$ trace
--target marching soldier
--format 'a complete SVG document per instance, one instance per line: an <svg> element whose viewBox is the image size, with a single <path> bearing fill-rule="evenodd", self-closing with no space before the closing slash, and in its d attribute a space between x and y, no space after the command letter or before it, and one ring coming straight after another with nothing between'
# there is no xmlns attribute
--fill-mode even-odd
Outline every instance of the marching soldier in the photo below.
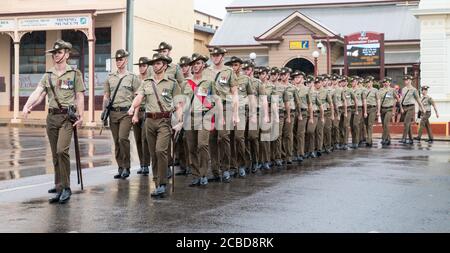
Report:
<svg viewBox="0 0 450 253"><path fill-rule="evenodd" d="M359 85L360 78L357 76L353 76L352 78L351 76L351 81L353 92L356 98L355 103L356 104L355 108L355 112L352 113L350 120L351 131L352 137L352 146L350 146L354 149L357 149L359 144L360 132L360 128L361 116L367 117L366 110L366 98L364 92L364 91Z"/></svg>
<svg viewBox="0 0 450 253"><path fill-rule="evenodd" d="M344 109L346 112L346 102L345 97L343 94L343 89L339 84L341 80L341 77L337 75L332 75L333 97L332 95L335 112L335 119L333 122L332 131L333 135L334 145L333 146L335 150L337 150L341 149L341 138L339 127L341 119L344 113Z"/></svg>
<svg viewBox="0 0 450 253"><path fill-rule="evenodd" d="M123 49L116 50L116 53L114 58L116 61L117 71L110 74L106 80L104 86L104 109L116 93L110 114L110 128L114 140L116 161L119 167L118 170L118 174L113 177L116 179L126 179L130 174L130 146L129 135L132 125L131 117L127 113L132 103L134 96L138 89L141 83L136 75L127 70L127 66L129 53Z"/></svg>
<svg viewBox="0 0 450 253"><path fill-rule="evenodd" d="M435 113L437 118L439 118L439 115L434 101L431 96L428 95L428 92L429 86L423 86L421 87L422 93L422 97L421 101L426 111L425 113L420 116L421 121L420 122L420 126L418 131L418 135L415 139L419 141L421 140L421 139L423 128L426 128L426 130L428 134L428 143L432 143L433 141L433 137L432 130L430 124L429 119L431 116L431 106L433 106Z"/></svg>
<svg viewBox="0 0 450 253"><path fill-rule="evenodd" d="M70 67L67 63L72 48L71 44L62 40L57 40L54 44L52 49L46 51L52 54L52 59L55 66L45 73L34 92L30 96L23 109L23 115L25 119L34 107L39 104L42 97L48 96L48 101L49 107L46 127L52 153L53 163L55 171L55 188L49 190L49 193L56 193L56 196L49 199L49 203L66 203L71 198L70 179L70 160L69 151L73 128L81 126L83 121L84 103L84 93L85 89L81 72ZM76 106L78 120L73 124L68 117L68 111L70 106Z"/></svg>
<svg viewBox="0 0 450 253"><path fill-rule="evenodd" d="M180 66L175 64L169 64L167 69L166 71L166 75L170 78L177 80L178 84L180 85L182 84L184 80L182 72ZM158 47L159 48L152 50L163 55L169 57L172 50L172 46L169 44L165 42L161 42ZM153 69L150 69L150 76L154 75Z"/></svg>
<svg viewBox="0 0 450 253"><path fill-rule="evenodd" d="M189 64L192 68L193 76L187 79L182 86L183 88L182 93L185 97L186 108L188 108L187 114L190 115L188 122L183 122L189 126L186 129L186 136L190 165L192 168L193 180L189 186L206 186L208 183L207 175L210 157L209 152L209 139L212 115L207 114L214 106L214 102L219 107L218 111L223 112L222 104L219 96L217 96L216 87L213 80L209 79L203 72L208 58L200 54L194 53Z"/></svg>
<svg viewBox="0 0 450 253"><path fill-rule="evenodd" d="M365 81L367 85L367 93L366 97L367 107L367 118L365 118L365 122L366 140L366 146L368 147L372 147L373 143L372 138L373 130L373 126L375 122L380 116L380 101L379 94L377 89L373 87L373 83L374 77L372 76L368 76Z"/></svg>
<svg viewBox="0 0 450 253"><path fill-rule="evenodd" d="M319 98L321 101L323 108L325 121L322 123L320 120L317 124L316 128L316 132L317 152L319 156L324 152L329 154L331 151L331 135L332 123L334 120L334 106L331 95L330 91L328 89L328 85L330 81L330 77L328 75L324 75L321 82L316 85L316 89L318 90L319 94Z"/></svg>
<svg viewBox="0 0 450 253"><path fill-rule="evenodd" d="M136 143L140 165L140 169L136 172L139 174L148 175L149 173L150 159L150 155L147 140L145 136L145 132L143 126L145 119L145 103L143 103L139 109L137 117L138 115L139 122L133 125L133 131ZM148 63L149 59L146 57L140 57L138 63L133 65L139 65L139 79L141 83L144 80L148 77L148 70L149 66Z"/></svg>
<svg viewBox="0 0 450 253"><path fill-rule="evenodd" d="M239 110L240 121L239 119L240 124L235 125L233 131L234 135L235 159L235 165L237 165L239 177L246 177L246 157L245 134L245 130L248 119L249 124L256 125L257 121L256 114L250 115L249 112L250 108L254 109L256 104L254 100L254 91L251 84L251 79L247 76L241 74L241 67L243 63L242 59L234 56L224 65L231 66L237 78L238 87L239 103L238 112Z"/></svg>
<svg viewBox="0 0 450 253"><path fill-rule="evenodd" d="M274 165L278 166L282 166L283 164L282 158L284 157L282 144L283 132L285 120L285 115L289 109L288 101L289 99L288 93L286 91L286 87L281 85L278 81L281 71L277 70L279 69L275 67L271 69L271 82L274 86L274 88L271 99L272 105L277 107L272 116L273 121L279 124L278 132L276 133L277 137L272 143L271 147L272 155L272 160L274 161ZM287 77L286 69L283 71Z"/></svg>
<svg viewBox="0 0 450 253"><path fill-rule="evenodd" d="M249 116L256 115L257 120L262 119L258 116L262 113L263 123L269 123L268 109L267 98L264 86L260 80L254 77L254 73L255 65L251 61L247 61L242 65L242 69L245 75L249 77L251 81L251 87L254 93L255 102L256 106L249 108ZM256 124L251 124L247 123L247 129L246 152L248 161L252 161L251 168L252 172L255 173L262 167L262 163L260 155L260 129L261 123L257 121Z"/></svg>
<svg viewBox="0 0 450 253"><path fill-rule="evenodd" d="M349 131L350 119L356 117L354 116L359 117L359 111L358 109L357 98L355 94L353 89L348 87L348 81L352 81L352 78L347 78L347 77L343 79L341 83L341 87L343 87L344 91L344 95L347 102L347 110L345 110L345 113L347 113L347 117L344 116L343 119L342 124L340 125L342 141L342 150L347 150L348 148L348 139ZM352 133L353 131L353 126L352 128Z"/></svg>
<svg viewBox="0 0 450 253"><path fill-rule="evenodd" d="M165 72L172 60L170 57L158 53L153 55L152 59L147 63L152 66L154 75L145 79L137 92L137 96L133 100L132 105L128 111L128 115L135 115L133 118L133 123L137 122L135 110L139 108L145 98L146 112L145 129L152 162L152 170L155 183L155 191L151 193L151 197L164 197L166 192L168 161L168 147L170 143L172 135L172 129L176 130L180 130L182 123L182 108L179 101L174 101L176 96L180 94L180 87L175 79L168 77ZM171 119L175 107L176 109L176 120L177 124L172 128Z"/></svg>
<svg viewBox="0 0 450 253"><path fill-rule="evenodd" d="M404 128L402 140L399 142L407 144L413 144L412 135L411 125L414 120L414 116L415 108L414 100L416 101L422 114L425 114L425 110L420 100L418 90L412 86L412 81L414 78L410 75L405 75L403 79L405 86L402 90L403 97L401 103L403 109L404 121ZM407 135L409 139L406 141Z"/></svg>
<svg viewBox="0 0 450 253"><path fill-rule="evenodd" d="M297 109L297 116L295 119L296 123L296 127L294 131L296 142L294 151L295 157L295 161L300 162L304 161L305 149L305 137L307 121L313 119L313 113L311 100L310 95L310 89L305 86L305 75L302 71L296 70L290 75L293 79L293 84L296 88L296 95L299 100L299 105Z"/></svg>
<svg viewBox="0 0 450 253"><path fill-rule="evenodd" d="M189 161L189 156L187 144L186 139L186 135L183 135L181 138L180 137L176 146L176 155L179 161L180 169L181 170L175 174L177 175L187 175L191 174L191 170L189 166L190 162ZM178 66L180 66L183 76L184 80L191 79L192 77L191 68L190 64L189 66L191 60L190 57L184 56L182 57L181 57L179 61ZM181 84L181 89L185 88L183 87L184 83ZM206 65L205 63L205 67L206 69Z"/></svg>
<svg viewBox="0 0 450 253"><path fill-rule="evenodd" d="M261 130L260 150L260 154L262 165L262 170L269 170L271 161L271 143L272 137L271 132L271 128L267 129L266 130L264 126ZM273 117L272 113L274 110L278 110L278 108L273 108L271 101L272 96L275 86L269 81L270 75L270 69L266 67L260 67L259 77L261 81L261 85L263 85L266 94L268 111L270 119L271 125L273 124Z"/></svg>
<svg viewBox="0 0 450 253"><path fill-rule="evenodd" d="M283 154L284 154L283 158L286 164L292 164L293 152L293 130L294 122L296 114L296 109L300 102L297 96L296 87L291 84L289 80L290 78L290 74L292 70L286 67L281 69L280 73L281 79L279 86L284 88L287 95L287 100L285 100L286 106L285 116L285 120L282 133L283 137Z"/></svg>
<svg viewBox="0 0 450 253"><path fill-rule="evenodd" d="M215 128L210 136L211 166L213 176L209 178L209 182L217 182L221 180L220 174L222 169L223 176L222 180L226 183L231 181L230 169L231 165L230 127L231 128L225 119L231 114L233 125L239 121L237 114L238 95L237 94L237 76L230 67L224 65L224 57L227 51L222 48L216 47L212 49L210 54L213 65L206 70L204 74L208 75L208 78L215 81L216 91L221 98L224 112L223 113L223 119L216 119Z"/></svg>
<svg viewBox="0 0 450 253"><path fill-rule="evenodd" d="M318 90L321 84L322 77L318 76L314 80L314 86L311 87L310 91L310 95L312 106L312 113L308 113L308 118L306 134L308 145L306 148L307 154L306 153L307 158L315 158L319 156L315 150L319 148L316 145L316 129L319 119L323 124L325 120L324 117L324 111L321 98L320 98ZM319 112L320 114L320 120L319 117Z"/></svg>
<svg viewBox="0 0 450 253"><path fill-rule="evenodd" d="M381 105L381 118L383 130L381 145L386 146L391 144L391 139L389 131L389 128L392 116L395 111L395 104L400 101L399 95L395 89L391 87L392 78L388 77L385 77L382 82L383 82L383 87L378 92L379 97L381 100L380 107ZM401 110L403 109L400 104Z"/></svg>

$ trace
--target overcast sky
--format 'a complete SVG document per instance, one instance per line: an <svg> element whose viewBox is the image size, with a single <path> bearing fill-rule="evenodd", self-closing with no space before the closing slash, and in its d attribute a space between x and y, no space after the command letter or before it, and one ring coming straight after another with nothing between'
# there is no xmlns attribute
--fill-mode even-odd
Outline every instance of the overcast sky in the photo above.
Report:
<svg viewBox="0 0 450 253"><path fill-rule="evenodd" d="M226 12L225 7L229 5L233 0L194 0L194 9L201 11L214 16L218 17L222 19L225 17Z"/></svg>

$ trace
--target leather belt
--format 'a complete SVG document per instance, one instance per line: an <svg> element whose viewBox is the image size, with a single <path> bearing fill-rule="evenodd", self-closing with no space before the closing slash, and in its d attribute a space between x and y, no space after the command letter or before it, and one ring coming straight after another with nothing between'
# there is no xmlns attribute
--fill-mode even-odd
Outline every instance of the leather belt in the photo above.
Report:
<svg viewBox="0 0 450 253"><path fill-rule="evenodd" d="M376 107L376 105L367 105L367 108L371 108Z"/></svg>
<svg viewBox="0 0 450 253"><path fill-rule="evenodd" d="M114 107L110 109L112 110L110 111L119 112L127 112L129 109L129 107Z"/></svg>
<svg viewBox="0 0 450 253"><path fill-rule="evenodd" d="M390 106L386 107L381 107L384 109L392 109L393 107L394 106Z"/></svg>
<svg viewBox="0 0 450 253"><path fill-rule="evenodd" d="M170 118L171 116L171 112L156 112L154 113L146 113L146 118L155 119Z"/></svg>
<svg viewBox="0 0 450 253"><path fill-rule="evenodd" d="M301 112L306 112L307 110L308 109L301 108Z"/></svg>
<svg viewBox="0 0 450 253"><path fill-rule="evenodd" d="M409 107L414 106L414 104L411 104L407 105L403 105L403 107Z"/></svg>
<svg viewBox="0 0 450 253"><path fill-rule="evenodd" d="M67 108L60 108L62 109L56 108L49 108L48 111L48 113L53 114L67 114L68 110Z"/></svg>

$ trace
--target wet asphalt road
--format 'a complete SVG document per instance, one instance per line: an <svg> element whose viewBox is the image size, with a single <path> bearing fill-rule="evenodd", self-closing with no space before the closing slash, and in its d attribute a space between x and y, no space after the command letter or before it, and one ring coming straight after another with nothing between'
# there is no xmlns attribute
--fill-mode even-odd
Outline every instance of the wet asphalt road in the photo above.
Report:
<svg viewBox="0 0 450 253"><path fill-rule="evenodd" d="M301 165L251 175L244 179L235 179L229 184L211 183L205 188L187 188L190 178L177 175L175 192L165 199L155 200L149 196L154 187L149 177L138 176L134 168L131 179L116 181L112 179L115 169L110 166L96 167L85 171L85 190L81 193L75 181L76 174L72 172L72 187L74 194L67 205L48 205L46 191L51 185L53 175L47 174L0 182L0 232L262 232L450 232L450 142L436 142L430 145L423 142L410 147L394 143L391 147L382 150L380 146L369 149L364 148L350 151L338 151L320 158L306 161Z"/></svg>

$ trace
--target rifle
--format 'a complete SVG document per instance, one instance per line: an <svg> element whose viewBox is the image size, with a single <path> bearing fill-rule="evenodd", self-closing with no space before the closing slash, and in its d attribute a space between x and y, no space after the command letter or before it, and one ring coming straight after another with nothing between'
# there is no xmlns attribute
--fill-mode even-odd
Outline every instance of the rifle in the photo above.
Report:
<svg viewBox="0 0 450 253"><path fill-rule="evenodd" d="M126 75L119 80L118 84L115 89L113 95L112 99L110 100L108 104L105 108L101 115L101 119L103 122L103 124L101 129L99 135L101 135L104 128L105 127L109 124L108 123L107 121L110 115L110 112L113 107L112 107L120 85L124 78L128 76Z"/></svg>
<svg viewBox="0 0 450 253"><path fill-rule="evenodd" d="M76 160L76 164L77 174L78 184L81 184L81 190L85 189L84 188L82 174L81 164L80 157L79 144L78 139L77 128L75 125L73 128L73 133L75 152ZM68 116L69 120L72 124L76 122L79 118L75 115L76 110L74 106L69 106L68 109Z"/></svg>

